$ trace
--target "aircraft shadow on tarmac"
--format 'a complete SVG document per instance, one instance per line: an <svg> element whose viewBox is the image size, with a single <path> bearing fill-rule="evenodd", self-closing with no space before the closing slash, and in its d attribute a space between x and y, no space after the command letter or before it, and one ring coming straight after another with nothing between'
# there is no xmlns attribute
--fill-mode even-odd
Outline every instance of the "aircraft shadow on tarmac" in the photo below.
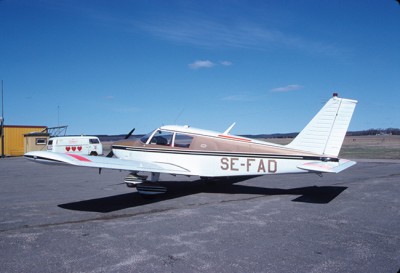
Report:
<svg viewBox="0 0 400 273"><path fill-rule="evenodd" d="M81 201L57 205L58 207L69 210L86 211L106 213L162 201L200 193L242 194L247 194L271 196L278 195L294 195L299 196L291 201L320 204L326 204L330 202L343 192L348 187L334 186L314 186L288 189L270 188L256 187L244 185L236 185L235 183L241 182L250 178L243 178L229 179L213 183L209 183L199 180L188 182L164 181L159 184L168 187L168 192L151 199L143 198L138 192L134 192L112 196Z"/></svg>

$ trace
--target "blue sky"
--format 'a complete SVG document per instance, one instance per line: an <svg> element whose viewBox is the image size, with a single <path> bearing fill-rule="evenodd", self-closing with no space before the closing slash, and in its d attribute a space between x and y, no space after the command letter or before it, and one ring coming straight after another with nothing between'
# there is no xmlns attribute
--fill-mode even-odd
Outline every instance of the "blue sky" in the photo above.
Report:
<svg viewBox="0 0 400 273"><path fill-rule="evenodd" d="M122 134L136 126L136 133L145 133L161 125L172 124L190 125L194 127L223 131L233 122L237 123L231 133L240 134L282 133L300 131L331 96L333 92L359 101L349 130L376 128L400 127L400 6L395 0L331 1L318 0L312 1L221 1L161 1L9 0L0 0L0 77L4 82L5 124L16 125L69 125L68 134Z"/></svg>

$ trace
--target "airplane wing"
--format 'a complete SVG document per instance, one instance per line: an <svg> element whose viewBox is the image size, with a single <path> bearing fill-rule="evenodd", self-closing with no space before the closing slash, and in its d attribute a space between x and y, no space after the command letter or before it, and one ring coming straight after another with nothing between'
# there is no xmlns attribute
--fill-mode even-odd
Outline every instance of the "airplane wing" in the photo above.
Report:
<svg viewBox="0 0 400 273"><path fill-rule="evenodd" d="M311 162L296 166L300 169L301 169L314 172L323 173L338 173L356 164L356 162L345 159L340 159L339 162L323 162L319 161L315 162Z"/></svg>
<svg viewBox="0 0 400 273"><path fill-rule="evenodd" d="M120 170L133 171L139 171L161 173L165 173L189 175L191 174L190 170L181 167L170 163L158 162L137 161L103 157L99 156L88 156L64 153L58 153L43 151L33 151L25 154L24 157L28 159L39 163L52 164L71 165L85 167L99 168Z"/></svg>

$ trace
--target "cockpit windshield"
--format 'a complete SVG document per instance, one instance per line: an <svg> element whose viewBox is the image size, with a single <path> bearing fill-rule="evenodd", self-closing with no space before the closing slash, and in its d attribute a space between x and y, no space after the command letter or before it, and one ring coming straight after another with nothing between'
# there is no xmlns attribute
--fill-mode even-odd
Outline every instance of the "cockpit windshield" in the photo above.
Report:
<svg viewBox="0 0 400 273"><path fill-rule="evenodd" d="M177 133L167 131L159 130L154 131L156 132L153 131L144 136L140 139L142 143L147 144L159 145L175 147L184 148L189 148L190 145L193 139L193 137L185 134Z"/></svg>
<svg viewBox="0 0 400 273"><path fill-rule="evenodd" d="M140 141L145 144L146 144L148 140L152 135L154 131L151 132L140 138Z"/></svg>
<svg viewBox="0 0 400 273"><path fill-rule="evenodd" d="M166 132L159 130L153 135L153 136L151 139L150 144L162 145L167 146L172 146L173 135L174 134L170 132Z"/></svg>

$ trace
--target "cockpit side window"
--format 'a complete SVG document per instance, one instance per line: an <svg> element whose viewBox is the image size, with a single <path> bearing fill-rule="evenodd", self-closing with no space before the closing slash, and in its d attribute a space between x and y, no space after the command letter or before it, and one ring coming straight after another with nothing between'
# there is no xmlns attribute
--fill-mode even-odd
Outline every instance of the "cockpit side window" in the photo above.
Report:
<svg viewBox="0 0 400 273"><path fill-rule="evenodd" d="M174 147L189 148L190 145L193 139L193 137L188 135L182 134L177 133L175 137Z"/></svg>
<svg viewBox="0 0 400 273"><path fill-rule="evenodd" d="M160 130L155 133L150 142L150 144L161 145L167 146L171 146L173 138L173 133L169 132L165 132Z"/></svg>

